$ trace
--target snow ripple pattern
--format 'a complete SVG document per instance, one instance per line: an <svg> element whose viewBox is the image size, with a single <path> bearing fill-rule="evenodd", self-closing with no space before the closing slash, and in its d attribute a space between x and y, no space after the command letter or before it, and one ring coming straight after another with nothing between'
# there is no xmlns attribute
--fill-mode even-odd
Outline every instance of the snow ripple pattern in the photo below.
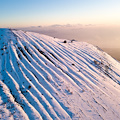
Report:
<svg viewBox="0 0 120 120"><path fill-rule="evenodd" d="M31 32L27 32L19 30L0 29L0 119L3 120L9 119L10 120L18 119L23 120L73 120L120 120L120 63L103 51L102 52L99 48L87 43L60 39L36 33Z"/></svg>

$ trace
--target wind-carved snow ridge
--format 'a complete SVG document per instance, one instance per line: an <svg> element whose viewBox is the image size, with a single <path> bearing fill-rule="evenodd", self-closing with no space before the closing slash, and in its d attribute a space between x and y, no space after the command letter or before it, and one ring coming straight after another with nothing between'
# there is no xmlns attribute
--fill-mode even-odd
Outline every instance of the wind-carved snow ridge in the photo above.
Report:
<svg viewBox="0 0 120 120"><path fill-rule="evenodd" d="M55 38L40 34L31 32L25 32L20 30L0 29L0 119L3 120L9 119L10 120L18 119L23 120L53 120L51 119L58 120L120 120L120 63L103 51L92 45L84 42L80 42L61 39Z"/></svg>

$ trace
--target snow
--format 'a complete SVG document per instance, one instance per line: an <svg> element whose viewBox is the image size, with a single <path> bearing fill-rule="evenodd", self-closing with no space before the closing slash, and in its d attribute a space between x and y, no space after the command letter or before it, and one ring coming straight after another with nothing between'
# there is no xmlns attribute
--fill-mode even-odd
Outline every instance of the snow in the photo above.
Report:
<svg viewBox="0 0 120 120"><path fill-rule="evenodd" d="M36 33L31 32L27 32L19 30L0 29L0 92L0 119L4 120L8 119L10 120L19 119L28 120L26 119L35 120L42 120L40 119L50 120L54 119L59 120L59 119L66 120L120 120L120 63L109 55L103 51L96 47L90 44L83 42L72 41L63 39L60 39Z"/></svg>

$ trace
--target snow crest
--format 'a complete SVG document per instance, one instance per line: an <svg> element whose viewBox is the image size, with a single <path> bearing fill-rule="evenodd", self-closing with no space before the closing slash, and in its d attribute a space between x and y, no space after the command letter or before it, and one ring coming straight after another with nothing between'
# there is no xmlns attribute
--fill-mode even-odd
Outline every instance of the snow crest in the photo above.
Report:
<svg viewBox="0 0 120 120"><path fill-rule="evenodd" d="M61 39L55 38L40 34L31 32L27 32L19 30L0 29L0 119L5 120L7 119L12 120L16 119L25 120L53 120L51 119L58 120L120 120L120 63L103 51L96 47L90 44L84 42L80 42Z"/></svg>

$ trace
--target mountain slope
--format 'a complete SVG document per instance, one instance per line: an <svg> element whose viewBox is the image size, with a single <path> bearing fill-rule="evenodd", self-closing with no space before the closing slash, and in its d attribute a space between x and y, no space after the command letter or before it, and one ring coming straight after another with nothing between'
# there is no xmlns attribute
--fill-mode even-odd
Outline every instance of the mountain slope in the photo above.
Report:
<svg viewBox="0 0 120 120"><path fill-rule="evenodd" d="M29 119L34 120L49 119L47 120L56 119L63 119L70 120L68 119L79 120L119 120L120 118L120 63L98 48L91 45L87 43L54 38L36 33L20 31L21 30L0 29L0 94L0 119L21 119L25 120Z"/></svg>

